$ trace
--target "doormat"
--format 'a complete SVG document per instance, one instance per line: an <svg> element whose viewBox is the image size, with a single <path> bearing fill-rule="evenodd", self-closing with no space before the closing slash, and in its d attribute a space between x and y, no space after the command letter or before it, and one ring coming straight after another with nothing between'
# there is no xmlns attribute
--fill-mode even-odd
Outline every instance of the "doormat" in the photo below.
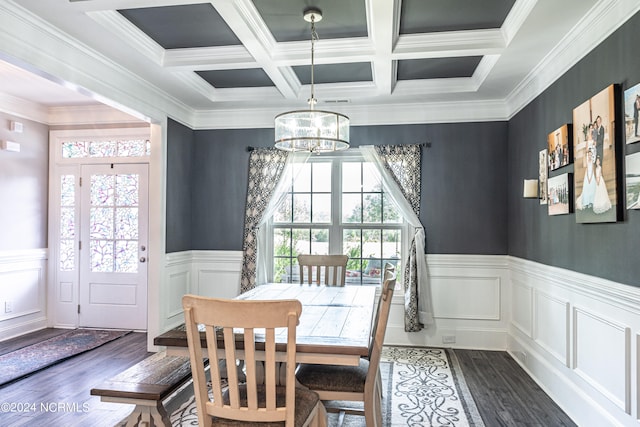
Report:
<svg viewBox="0 0 640 427"><path fill-rule="evenodd" d="M75 329L35 344L27 346L0 356L0 386L24 377L42 369L51 366L64 360L100 346L130 333L132 331L99 330L85 329Z"/></svg>

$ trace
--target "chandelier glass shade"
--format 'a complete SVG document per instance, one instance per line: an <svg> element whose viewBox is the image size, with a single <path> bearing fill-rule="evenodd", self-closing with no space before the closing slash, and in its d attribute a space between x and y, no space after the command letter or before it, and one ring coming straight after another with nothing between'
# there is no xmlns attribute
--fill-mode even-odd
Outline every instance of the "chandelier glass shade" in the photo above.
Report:
<svg viewBox="0 0 640 427"><path fill-rule="evenodd" d="M311 23L311 96L309 100L309 109L291 111L280 114L275 117L275 148L287 151L304 151L316 153L330 152L349 148L349 118L345 115L335 112L323 110L317 110L313 107L317 101L314 95L314 43L318 38L315 28L315 23L323 18L319 9L310 8L304 11L304 20Z"/></svg>

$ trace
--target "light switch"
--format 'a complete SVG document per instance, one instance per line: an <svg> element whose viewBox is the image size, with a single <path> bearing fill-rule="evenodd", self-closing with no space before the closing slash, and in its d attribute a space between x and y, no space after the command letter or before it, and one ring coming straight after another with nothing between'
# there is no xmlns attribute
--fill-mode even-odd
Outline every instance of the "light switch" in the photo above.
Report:
<svg viewBox="0 0 640 427"><path fill-rule="evenodd" d="M19 152L20 152L20 143L11 141L0 141L0 149L8 151Z"/></svg>

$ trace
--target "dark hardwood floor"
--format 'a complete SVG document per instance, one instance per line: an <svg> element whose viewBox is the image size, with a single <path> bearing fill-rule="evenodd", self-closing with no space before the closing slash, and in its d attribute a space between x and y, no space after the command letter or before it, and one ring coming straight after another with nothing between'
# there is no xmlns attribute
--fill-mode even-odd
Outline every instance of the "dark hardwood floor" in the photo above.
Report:
<svg viewBox="0 0 640 427"><path fill-rule="evenodd" d="M132 406L112 403L101 403L98 397L89 395L89 390L103 380L111 377L150 355L146 350L146 333L133 333L22 379L0 387L0 404L13 403L26 409L21 412L0 412L0 426L15 426L38 425L71 427L76 426L113 426L125 418L132 410ZM487 427L510 426L537 426L550 427L575 425L505 351L454 350L462 368L463 374L481 415ZM52 329L47 329L0 343L0 354L46 339L64 331ZM36 404L35 411L31 411L32 404ZM42 410L42 402L48 410Z"/></svg>

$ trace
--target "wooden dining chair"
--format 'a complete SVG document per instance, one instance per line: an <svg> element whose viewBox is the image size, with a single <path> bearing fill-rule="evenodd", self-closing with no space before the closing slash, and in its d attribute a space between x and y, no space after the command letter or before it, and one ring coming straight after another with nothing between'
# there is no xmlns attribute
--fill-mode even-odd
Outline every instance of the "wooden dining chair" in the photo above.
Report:
<svg viewBox="0 0 640 427"><path fill-rule="evenodd" d="M332 286L345 286L346 268L349 257L346 255L298 255L297 259L300 267L300 283L309 283L322 284Z"/></svg>
<svg viewBox="0 0 640 427"><path fill-rule="evenodd" d="M285 427L326 427L326 411L317 393L296 387L295 370L296 362L296 328L302 307L298 300L254 300L250 301L210 298L186 294L182 299L199 426L258 426L264 423L276 423ZM209 363L213 399L209 397L204 365L203 346L198 324L204 325ZM220 362L224 361L227 366L236 366L237 360L244 361L245 378L240 379L235 369L227 369L228 378L221 378ZM277 352L286 352L286 386L278 385L280 363L276 361ZM276 343L276 328L286 336L286 342ZM255 343L258 334L265 339Z"/></svg>
<svg viewBox="0 0 640 427"><path fill-rule="evenodd" d="M361 358L359 366L344 366L305 364L299 365L296 376L300 384L318 393L322 401L337 400L363 402L363 411L355 411L364 414L367 427L382 427L382 385L379 367L384 338L386 330L392 298L396 282L395 267L387 263L384 274L384 279L374 321L372 336L370 342L368 358ZM335 408L327 410L337 410L343 413L352 413L354 409Z"/></svg>

